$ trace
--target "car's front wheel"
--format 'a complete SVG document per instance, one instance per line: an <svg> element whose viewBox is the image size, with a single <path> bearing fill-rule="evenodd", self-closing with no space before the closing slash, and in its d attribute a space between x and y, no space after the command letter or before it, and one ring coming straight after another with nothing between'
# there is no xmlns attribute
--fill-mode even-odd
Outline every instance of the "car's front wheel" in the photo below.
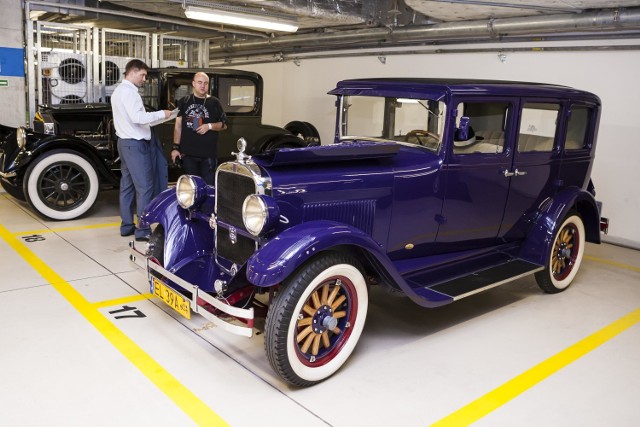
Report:
<svg viewBox="0 0 640 427"><path fill-rule="evenodd" d="M548 293L558 293L568 288L578 271L582 260L585 246L585 231L583 221L577 212L571 212L565 219L562 224L556 231L554 237L553 244L544 269L535 274L536 280L541 289Z"/></svg>
<svg viewBox="0 0 640 427"><path fill-rule="evenodd" d="M368 292L366 282L357 261L348 255L336 253L326 253L318 256L299 269L281 288L270 306L265 325L265 351L272 368L287 382L296 386L309 386L328 378L342 366L355 348L364 326L368 305Z"/></svg>
<svg viewBox="0 0 640 427"><path fill-rule="evenodd" d="M24 182L24 191L27 201L32 208L45 217L56 220L70 220L78 217L91 208L96 201L99 189L99 179L94 167L85 157L73 152L57 150L45 154L33 161L26 171Z"/></svg>

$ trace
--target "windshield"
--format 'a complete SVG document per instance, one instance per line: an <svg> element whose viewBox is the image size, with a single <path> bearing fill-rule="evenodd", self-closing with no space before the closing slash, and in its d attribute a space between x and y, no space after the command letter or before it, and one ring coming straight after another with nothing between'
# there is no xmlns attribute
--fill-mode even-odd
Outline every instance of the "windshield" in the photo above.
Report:
<svg viewBox="0 0 640 427"><path fill-rule="evenodd" d="M426 99L362 96L342 96L340 139L369 139L400 142L401 143L425 147L438 152L444 129L445 107L444 102Z"/></svg>

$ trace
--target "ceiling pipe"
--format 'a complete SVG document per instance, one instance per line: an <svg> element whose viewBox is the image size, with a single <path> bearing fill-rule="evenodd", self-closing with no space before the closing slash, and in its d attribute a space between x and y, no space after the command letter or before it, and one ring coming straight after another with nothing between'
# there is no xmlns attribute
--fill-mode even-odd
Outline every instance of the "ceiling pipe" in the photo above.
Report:
<svg viewBox="0 0 640 427"><path fill-rule="evenodd" d="M468 42L475 39L496 40L503 36L520 35L536 35L556 33L574 33L598 31L620 31L640 28L640 7L626 9L609 9L573 14L544 15L540 16L453 22L422 26L407 26L395 28L380 28L346 31L279 36L264 40L230 41L218 44L210 43L210 59L231 58L253 54L296 52L313 48L329 47L347 49L355 44L375 44L379 46L389 47L409 44L426 43L442 40L458 40Z"/></svg>

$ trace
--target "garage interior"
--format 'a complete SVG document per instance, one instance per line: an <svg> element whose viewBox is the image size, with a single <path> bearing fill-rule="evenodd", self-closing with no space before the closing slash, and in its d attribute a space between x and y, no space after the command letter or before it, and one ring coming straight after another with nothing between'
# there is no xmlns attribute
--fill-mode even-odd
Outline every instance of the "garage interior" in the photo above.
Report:
<svg viewBox="0 0 640 427"><path fill-rule="evenodd" d="M593 92L602 98L603 110L592 177L610 227L602 245L588 244L581 269L570 289L554 296L542 293L531 276L439 309L427 310L407 300L372 291L366 327L354 354L335 376L307 390L288 387L272 371L264 357L262 335L249 339L226 334L199 316L185 320L150 295L147 279L128 262L128 239L119 236L118 191L102 192L96 205L80 219L60 222L43 220L22 203L0 190L0 267L6 276L0 291L4 367L0 424L25 426L190 425L356 426L360 425L597 426L636 426L640 417L636 405L640 392L640 233L636 214L640 208L638 123L635 101L640 98L639 66L640 0L555 2L551 1L394 0L378 1L294 0L280 1L111 0L1 1L10 18L0 25L0 47L25 50L22 78L2 71L21 66L2 63L0 93L4 100L2 125L29 125L44 94L38 88L38 34L45 35L50 27L81 28L92 36L88 51L101 31L155 35L158 44L174 39L198 43L196 66L232 68L259 72L265 80L264 122L283 124L295 119L307 120L318 128L324 145L332 142L335 130L335 98L325 94L341 79L365 77L444 77L531 81L567 85ZM269 32L186 19L185 8L213 6L246 14L268 14L297 23L296 33ZM186 58L163 56L158 49L147 60L159 66L181 66Z"/></svg>

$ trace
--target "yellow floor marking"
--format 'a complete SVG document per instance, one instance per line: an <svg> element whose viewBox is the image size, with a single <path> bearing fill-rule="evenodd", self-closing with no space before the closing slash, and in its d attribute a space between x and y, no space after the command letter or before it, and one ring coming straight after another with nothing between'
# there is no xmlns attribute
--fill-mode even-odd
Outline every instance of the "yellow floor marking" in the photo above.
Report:
<svg viewBox="0 0 640 427"><path fill-rule="evenodd" d="M0 224L0 237L49 283L118 350L184 412L200 426L227 426L228 424L187 388L182 384L126 335L121 331L94 306L52 269L48 266L10 232Z"/></svg>
<svg viewBox="0 0 640 427"><path fill-rule="evenodd" d="M78 226L47 229L34 230L18 232L12 233L17 236L24 235L29 235L47 233L54 232L52 233L67 231L73 231L91 229L103 228L112 227L116 227L121 224L118 222L111 223L107 223L91 225Z"/></svg>
<svg viewBox="0 0 640 427"><path fill-rule="evenodd" d="M591 256L584 255L583 258L592 261L610 265L624 269L630 270L636 272L640 272L640 267L637 267L604 259L602 259Z"/></svg>
<svg viewBox="0 0 640 427"><path fill-rule="evenodd" d="M118 305L122 305L142 300L146 300L152 298L153 295L150 292L145 294L140 294L104 301L92 303L93 307L97 308L101 308L110 307Z"/></svg>
<svg viewBox="0 0 640 427"><path fill-rule="evenodd" d="M591 335L502 385L453 413L431 425L432 427L465 426L472 424L500 407L545 379L616 336L622 332L640 322L640 308L639 308L621 318Z"/></svg>

